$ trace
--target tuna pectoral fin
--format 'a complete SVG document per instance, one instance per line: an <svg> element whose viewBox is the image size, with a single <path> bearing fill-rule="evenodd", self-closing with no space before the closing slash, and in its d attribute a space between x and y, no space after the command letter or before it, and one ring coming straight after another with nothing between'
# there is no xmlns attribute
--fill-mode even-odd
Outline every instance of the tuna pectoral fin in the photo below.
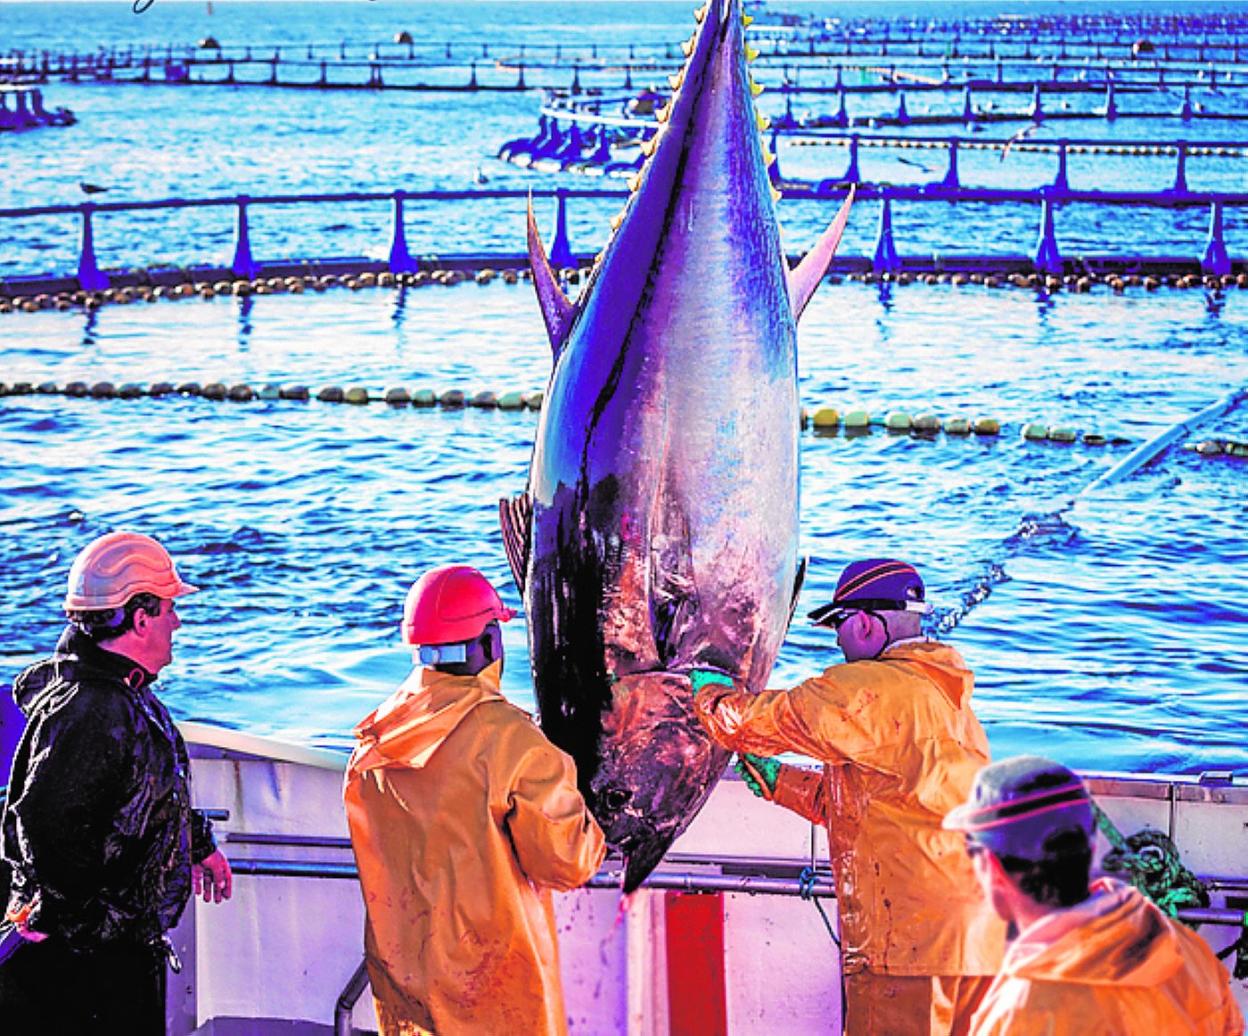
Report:
<svg viewBox="0 0 1248 1036"><path fill-rule="evenodd" d="M800 318L806 306L828 269L839 245L854 198L855 188L851 186L849 193L837 215L810 251L789 273L789 294L795 319Z"/></svg>
<svg viewBox="0 0 1248 1036"><path fill-rule="evenodd" d="M557 357L567 337L575 311L575 306L564 293L550 264L537 227L530 195L527 211L527 245L536 293L554 353Z"/></svg>
<svg viewBox="0 0 1248 1036"><path fill-rule="evenodd" d="M499 500L499 512L505 552L518 590L524 595L530 547L530 535L532 516L532 503L527 491L509 499Z"/></svg>
<svg viewBox="0 0 1248 1036"><path fill-rule="evenodd" d="M801 589L803 585L809 559L803 556L800 560L793 587L790 605L788 620L786 628L791 625L796 608Z"/></svg>

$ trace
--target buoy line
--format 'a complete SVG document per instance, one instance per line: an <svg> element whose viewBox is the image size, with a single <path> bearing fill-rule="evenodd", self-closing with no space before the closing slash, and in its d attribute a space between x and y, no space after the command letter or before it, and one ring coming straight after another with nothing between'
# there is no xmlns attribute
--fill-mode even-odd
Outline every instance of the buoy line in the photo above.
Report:
<svg viewBox="0 0 1248 1036"><path fill-rule="evenodd" d="M245 382L156 381L149 383L100 381L40 382L23 381L0 382L0 397L59 396L75 399L131 401L143 398L191 397L217 402L249 403L258 401L303 403L314 402L360 406L380 404L392 407L439 408L444 410L493 409L510 412L541 410L545 392L517 390L504 391L391 387L379 390L365 386L330 384L315 388L302 384L266 383L257 387ZM913 415L904 410L889 411L880 416L863 409L844 411L826 406L800 410L800 427L818 437L842 436L850 439L879 431L924 440L938 437L996 439L1013 434L1028 443L1080 444L1093 447L1124 445L1133 441L1119 434L1082 430L1070 424L1052 424L1035 420L1012 426L992 417L942 417L926 412Z"/></svg>

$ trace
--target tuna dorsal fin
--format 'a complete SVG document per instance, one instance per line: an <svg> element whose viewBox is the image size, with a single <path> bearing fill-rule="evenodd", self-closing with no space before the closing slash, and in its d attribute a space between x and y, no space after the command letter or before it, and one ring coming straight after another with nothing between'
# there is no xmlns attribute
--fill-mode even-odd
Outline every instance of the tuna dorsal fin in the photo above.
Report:
<svg viewBox="0 0 1248 1036"><path fill-rule="evenodd" d="M499 500L500 525L502 529L504 548L517 587L523 597L529 557L532 504L530 494L526 491L512 498Z"/></svg>
<svg viewBox="0 0 1248 1036"><path fill-rule="evenodd" d="M820 237L815 245L789 273L789 292L795 319L800 318L806 306L828 269L834 257L846 225L856 189L851 186L848 196L832 222Z"/></svg>
<svg viewBox="0 0 1248 1036"><path fill-rule="evenodd" d="M575 310L575 306L564 293L550 264L537 227L530 194L527 210L527 240L529 257L536 293L555 356L558 356L567 337Z"/></svg>
<svg viewBox="0 0 1248 1036"><path fill-rule="evenodd" d="M808 561L808 557L802 557L799 562L798 568L796 574L791 599L787 627L791 625L796 608L801 588L802 588L807 569Z"/></svg>

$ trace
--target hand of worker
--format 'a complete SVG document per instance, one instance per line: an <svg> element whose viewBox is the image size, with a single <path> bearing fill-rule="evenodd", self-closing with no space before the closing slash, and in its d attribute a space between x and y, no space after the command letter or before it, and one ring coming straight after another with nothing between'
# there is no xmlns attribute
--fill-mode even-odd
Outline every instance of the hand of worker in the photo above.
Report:
<svg viewBox="0 0 1248 1036"><path fill-rule="evenodd" d="M11 911L7 914L5 919L11 921L21 938L34 943L41 942L48 938L47 934L31 930L28 926L29 919L40 901L36 899L24 905L16 911Z"/></svg>
<svg viewBox="0 0 1248 1036"><path fill-rule="evenodd" d="M214 902L219 903L230 898L232 891L232 872L228 861L219 848L199 863L192 866L192 874L194 894L202 897L205 902Z"/></svg>
<svg viewBox="0 0 1248 1036"><path fill-rule="evenodd" d="M754 795L769 800L773 797L781 765L775 758L763 757L747 753L740 753L734 766Z"/></svg>
<svg viewBox="0 0 1248 1036"><path fill-rule="evenodd" d="M733 684L732 678L721 672L710 670L692 670L689 676L694 698L707 686L712 684L724 686L731 688Z"/></svg>

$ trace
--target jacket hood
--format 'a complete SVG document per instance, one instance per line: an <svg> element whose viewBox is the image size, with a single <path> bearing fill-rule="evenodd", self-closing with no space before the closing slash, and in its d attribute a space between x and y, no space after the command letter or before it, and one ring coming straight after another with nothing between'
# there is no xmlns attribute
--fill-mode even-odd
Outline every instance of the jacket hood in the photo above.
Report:
<svg viewBox="0 0 1248 1036"><path fill-rule="evenodd" d="M889 646L880 657L879 661L903 663L917 668L946 695L954 706L963 706L969 701L973 688L973 674L958 652L952 646L935 641L915 639L896 643Z"/></svg>
<svg viewBox="0 0 1248 1036"><path fill-rule="evenodd" d="M119 680L135 690L145 687L155 680L155 676L127 657L101 648L89 637L70 623L63 631L51 656L28 667L13 680L13 698L18 707L28 716L45 690L59 679L74 681L86 673Z"/></svg>
<svg viewBox="0 0 1248 1036"><path fill-rule="evenodd" d="M358 742L348 767L348 773L361 772L388 766L422 768L473 708L488 701L504 700L499 690L502 662L496 662L474 676L455 676L429 668L415 669L393 695L355 727L354 734Z"/></svg>
<svg viewBox="0 0 1248 1036"><path fill-rule="evenodd" d="M1184 948L1175 927L1155 905L1134 888L1112 879L1100 879L1091 887L1092 895L1082 904L1049 915L1026 928L1010 948L1003 964L1003 972L1030 980L1063 982L1084 985L1110 985L1155 987L1184 966Z"/></svg>

